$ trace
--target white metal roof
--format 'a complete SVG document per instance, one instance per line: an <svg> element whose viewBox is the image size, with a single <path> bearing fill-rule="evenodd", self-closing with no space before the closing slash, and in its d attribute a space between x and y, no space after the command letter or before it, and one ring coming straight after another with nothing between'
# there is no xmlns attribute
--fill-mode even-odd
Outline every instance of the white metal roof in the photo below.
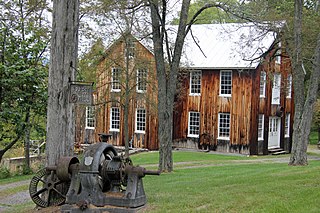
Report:
<svg viewBox="0 0 320 213"><path fill-rule="evenodd" d="M260 61L259 56L269 50L276 37L276 33L272 32L266 32L260 25L260 27L252 23L230 23L226 24L217 24L193 25L185 40L182 57L181 58L181 67L208 69L252 69L257 67ZM170 37L175 39L176 31L176 27L171 26Z"/></svg>

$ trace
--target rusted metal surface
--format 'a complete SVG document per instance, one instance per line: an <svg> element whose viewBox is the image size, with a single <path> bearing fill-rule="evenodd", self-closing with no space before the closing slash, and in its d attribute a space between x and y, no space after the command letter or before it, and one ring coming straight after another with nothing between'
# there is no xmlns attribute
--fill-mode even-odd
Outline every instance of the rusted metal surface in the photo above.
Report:
<svg viewBox="0 0 320 213"><path fill-rule="evenodd" d="M138 209L146 204L146 197L143 186L142 179L145 175L160 175L160 171L151 171L139 166L133 166L131 159L119 155L113 146L107 143L101 142L92 145L88 147L81 163L76 157L63 157L58 161L58 165L54 165L42 170L33 177L30 186L30 195L34 202L41 207L47 207L53 205L60 205L63 203L70 204L63 207L61 212L71 212L86 211L91 212L90 208L94 206L94 212L102 212L106 210L105 206L114 206L117 212L131 212L131 210ZM60 192L57 186L66 182L69 186L67 191ZM51 200L50 192L58 193L59 197ZM44 192L49 192L49 196L40 196ZM39 190L37 186L43 183L44 187ZM48 174L48 178L44 177Z"/></svg>

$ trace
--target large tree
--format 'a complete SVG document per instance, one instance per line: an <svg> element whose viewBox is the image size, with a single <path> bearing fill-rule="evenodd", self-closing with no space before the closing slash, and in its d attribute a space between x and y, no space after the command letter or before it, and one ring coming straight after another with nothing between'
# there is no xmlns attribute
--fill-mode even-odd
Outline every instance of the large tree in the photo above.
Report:
<svg viewBox="0 0 320 213"><path fill-rule="evenodd" d="M189 14L190 0L182 0L179 21L177 29L176 38L173 44L171 46L168 38L167 25L168 6L166 0L159 1L157 0L150 0L148 1L150 9L152 28L152 36L157 73L158 91L158 124L159 150L159 170L171 172L173 169L172 144L173 112L174 102L174 98L176 91L177 79L182 51L185 38L192 26L196 21L198 16L204 11L209 8L227 8L226 4L213 1L209 1L196 11L194 15L189 20Z"/></svg>
<svg viewBox="0 0 320 213"><path fill-rule="evenodd" d="M319 32L314 52L314 56L312 60L313 65L308 86L305 86L304 81L306 77L303 68L303 60L302 47L303 43L302 32L303 16L304 0L295 0L294 25L294 42L292 59L293 69L293 82L294 90L295 110L293 139L292 152L290 159L289 165L308 165L307 156L307 148L309 141L309 136L311 127L311 123L315 104L316 102L320 76L320 32Z"/></svg>
<svg viewBox="0 0 320 213"><path fill-rule="evenodd" d="M47 8L47 2L43 0L35 2L23 1L8 1L2 0L0 3L1 12L0 17L0 108L0 142L1 146L0 155L0 161L6 151L13 147L16 143L25 137L26 147L28 147L29 138L31 127L33 126L32 121L38 116L44 116L46 101L46 83L47 73L45 52L48 41L48 27L45 19L44 12ZM28 159L28 150L26 150L26 156Z"/></svg>
<svg viewBox="0 0 320 213"><path fill-rule="evenodd" d="M67 0L53 0L53 7L52 31L51 42L50 66L49 73L48 96L47 119L47 143L46 147L47 165L56 165L58 160L62 156L69 156L73 155L74 139L74 108L73 104L69 102L69 97L70 83L75 80L75 74L77 65L79 14L79 0L75 0L71 1Z"/></svg>

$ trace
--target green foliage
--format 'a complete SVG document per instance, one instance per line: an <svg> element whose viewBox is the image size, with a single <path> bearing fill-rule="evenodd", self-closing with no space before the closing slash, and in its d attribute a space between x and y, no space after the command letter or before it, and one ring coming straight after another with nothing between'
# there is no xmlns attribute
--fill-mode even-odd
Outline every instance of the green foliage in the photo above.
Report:
<svg viewBox="0 0 320 213"><path fill-rule="evenodd" d="M25 164L24 163L21 167L20 175L28 175L33 174L33 170Z"/></svg>
<svg viewBox="0 0 320 213"><path fill-rule="evenodd" d="M97 67L105 51L102 39L98 39L92 46L89 52L84 54L80 59L79 62L79 71L78 80L79 80L90 82L95 82L97 77L96 78L96 73Z"/></svg>
<svg viewBox="0 0 320 213"><path fill-rule="evenodd" d="M13 1L0 0L0 7L2 12L0 15L1 22L0 23L0 134L1 148L3 148L14 139L23 135L26 127L30 128L39 117L44 117L46 111L47 83L47 73L48 67L45 53L49 39L48 32L48 23L45 21L43 13L48 3L44 0L35 2ZM36 125L36 130L43 129L43 126Z"/></svg>
<svg viewBox="0 0 320 213"><path fill-rule="evenodd" d="M309 140L309 144L313 144L314 145L318 143L319 142L318 139L318 132L316 131L311 131L310 133Z"/></svg>
<svg viewBox="0 0 320 213"><path fill-rule="evenodd" d="M211 8L205 9L197 18L195 23L193 24L205 24L222 23L239 22L240 20L236 17L229 13L229 14L219 8L213 7ZM193 16L205 5L208 3L214 3L215 1L200 0L196 0L195 2L190 5L188 19L189 17L189 22ZM225 0L223 1L218 1L221 3L225 3L226 8L227 7L234 7L238 5L238 1L234 0ZM178 12L177 17L173 19L172 24L176 25L179 24L179 19L180 15Z"/></svg>
<svg viewBox="0 0 320 213"><path fill-rule="evenodd" d="M5 179L10 177L11 175L9 169L8 169L4 167L0 167L0 179Z"/></svg>

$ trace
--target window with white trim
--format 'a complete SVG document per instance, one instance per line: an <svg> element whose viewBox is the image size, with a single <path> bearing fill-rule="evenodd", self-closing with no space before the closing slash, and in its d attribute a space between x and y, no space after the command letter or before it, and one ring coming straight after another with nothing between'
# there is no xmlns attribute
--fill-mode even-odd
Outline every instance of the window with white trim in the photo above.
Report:
<svg viewBox="0 0 320 213"><path fill-rule="evenodd" d="M264 114L259 114L258 127L258 140L263 140L264 126Z"/></svg>
<svg viewBox="0 0 320 213"><path fill-rule="evenodd" d="M224 71L220 71L220 95L223 96L231 97L232 87L232 72L231 70L228 70Z"/></svg>
<svg viewBox="0 0 320 213"><path fill-rule="evenodd" d="M287 92L286 90L287 93L286 98L291 98L292 92L292 75L290 74L288 74L287 79Z"/></svg>
<svg viewBox="0 0 320 213"><path fill-rule="evenodd" d="M278 45L278 49L276 51L275 56L275 60L276 64L280 64L281 62L281 52L282 54L281 49L281 42L279 42Z"/></svg>
<svg viewBox="0 0 320 213"><path fill-rule="evenodd" d="M136 120L135 131L137 133L145 133L146 123L146 110L144 108L140 108L136 110L136 118L135 122Z"/></svg>
<svg viewBox="0 0 320 213"><path fill-rule="evenodd" d="M188 117L188 137L190 137L199 138L200 122L200 112L190 111Z"/></svg>
<svg viewBox="0 0 320 213"><path fill-rule="evenodd" d="M286 113L285 124L285 137L290 137L290 113Z"/></svg>
<svg viewBox="0 0 320 213"><path fill-rule="evenodd" d="M202 72L199 70L194 70L196 71L191 71L190 74L190 95L196 96L201 94L201 78Z"/></svg>
<svg viewBox="0 0 320 213"><path fill-rule="evenodd" d="M121 90L120 78L121 70L120 68L112 68L112 72L111 85L111 91L114 92L120 92Z"/></svg>
<svg viewBox="0 0 320 213"><path fill-rule="evenodd" d="M264 71L262 71L260 75L260 97L263 98L265 97L266 85L266 72Z"/></svg>
<svg viewBox="0 0 320 213"><path fill-rule="evenodd" d="M137 69L137 92L142 93L146 92L147 86L147 69L141 68L142 69Z"/></svg>
<svg viewBox="0 0 320 213"><path fill-rule="evenodd" d="M222 139L229 140L230 138L230 113L219 113L218 116L218 139Z"/></svg>
<svg viewBox="0 0 320 213"><path fill-rule="evenodd" d="M280 96L281 80L281 74L279 73L274 73L273 78L272 95L272 104L280 104Z"/></svg>
<svg viewBox="0 0 320 213"><path fill-rule="evenodd" d="M95 110L94 106L87 106L86 109L86 121L85 119L86 123L84 124L86 124L85 128L88 129L94 129L95 127Z"/></svg>
<svg viewBox="0 0 320 213"><path fill-rule="evenodd" d="M120 130L120 108L118 107L112 107L110 110L110 131L114 131L119 132Z"/></svg>

